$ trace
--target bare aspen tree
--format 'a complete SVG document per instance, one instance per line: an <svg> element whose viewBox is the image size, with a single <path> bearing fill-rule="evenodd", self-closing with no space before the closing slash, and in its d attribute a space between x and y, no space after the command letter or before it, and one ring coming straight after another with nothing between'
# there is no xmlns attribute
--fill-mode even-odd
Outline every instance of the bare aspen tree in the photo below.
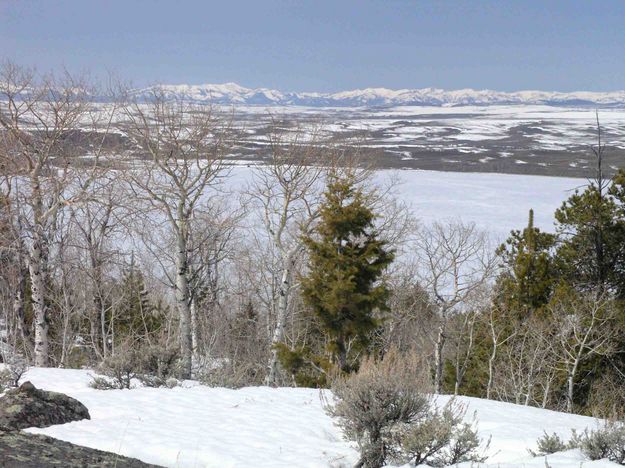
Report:
<svg viewBox="0 0 625 468"><path fill-rule="evenodd" d="M34 362L36 366L47 366L49 362L49 344L48 335L49 321L47 296L49 292L49 254L59 212L72 204L80 202L85 196L85 186L75 186L75 176L78 172L91 174L89 182L97 176L99 159L106 147L115 105L97 107L91 101L89 88L84 80L75 78L66 73L61 78L41 76L10 63L5 63L0 68L0 137L2 165L13 177L12 183L19 187L19 202L23 231L21 235L27 247L27 259L34 316Z"/></svg>
<svg viewBox="0 0 625 468"><path fill-rule="evenodd" d="M236 207L219 197L211 197L211 203L202 212L197 214L192 221L189 243L189 275L192 343L193 357L200 361L201 357L209 354L210 346L205 346L205 335L212 332L206 328L208 317L216 312L219 307L220 293L224 287L225 279L221 276L226 276L224 263L234 256L234 241L241 219L245 212L243 207Z"/></svg>
<svg viewBox="0 0 625 468"><path fill-rule="evenodd" d="M6 302L2 309L6 311L4 318L7 329L7 343L13 351L19 350L29 361L33 355L33 345L30 327L27 327L25 311L26 307L27 281L28 274L26 248L22 235L23 231L20 217L19 198L12 195L12 191L18 189L12 185L10 173L4 173L0 182L0 264L3 274L1 284L4 298Z"/></svg>
<svg viewBox="0 0 625 468"><path fill-rule="evenodd" d="M580 370L580 366L593 356L602 355L610 355L613 351L613 338L615 330L612 323L615 317L614 307L605 294L599 294L591 293L577 300L570 300L558 301L549 307L555 321L556 333L554 348L558 368L566 373L566 412L573 412L576 379Z"/></svg>
<svg viewBox="0 0 625 468"><path fill-rule="evenodd" d="M110 354L109 343L109 334L106 317L111 311L113 302L112 297L115 292L111 282L107 280L107 271L119 261L120 250L114 246L115 240L123 235L126 218L129 213L124 193L121 189L117 175L114 171L94 181L89 191L89 200L79 205L70 207L71 218L76 243L81 256L81 261L78 267L85 275L88 282L88 290L90 294L90 305L85 305L90 311L87 318L90 324L90 337L93 350L97 358L104 359Z"/></svg>
<svg viewBox="0 0 625 468"><path fill-rule="evenodd" d="M416 275L414 269L415 265L411 263L407 265L402 265L390 274L389 282L391 293L389 300L389 313L381 328L383 349L395 348L403 352L408 351L418 350L425 355L430 346L430 330L435 326L436 320L432 306L427 293L415 279Z"/></svg>
<svg viewBox="0 0 625 468"><path fill-rule="evenodd" d="M515 336L516 330L509 332L506 326L501 324L498 319L498 311L494 306L490 306L488 314L488 324L487 324L492 345L491 346L491 352L488 359L488 377L486 389L486 398L491 399L494 376L495 369L495 365L500 347L503 346L511 339Z"/></svg>
<svg viewBox="0 0 625 468"><path fill-rule="evenodd" d="M58 367L67 367L70 355L76 343L76 338L79 334L78 325L81 319L80 314L85 308L86 302L83 288L77 285L81 285L79 270L80 261L73 237L74 233L73 226L64 218L70 214L69 210L65 210L59 213L58 226L54 245L55 255L50 258L50 280L55 286L48 297L56 313L51 318L51 322L57 332L51 341L51 345L57 350L58 362Z"/></svg>
<svg viewBox="0 0 625 468"><path fill-rule="evenodd" d="M476 323L478 318L479 312L475 309L471 309L459 315L458 320L459 327L455 331L455 342L454 365L455 374L454 395L459 395L460 388L464 380L465 375L469 365L475 342Z"/></svg>
<svg viewBox="0 0 625 468"><path fill-rule="evenodd" d="M230 125L228 120L218 117L211 107L193 105L180 98L169 97L157 87L146 103L131 102L125 106L121 129L138 150L132 153L134 168L128 171L130 186L138 200L143 200L152 208L159 212L175 240L174 251L174 272L172 280L179 317L180 333L180 347L182 355L182 376L190 379L192 368L192 352L191 293L189 281L189 243L192 232L192 220L197 210L201 210L208 190L219 184L220 178L226 176L223 158L229 146Z"/></svg>
<svg viewBox="0 0 625 468"><path fill-rule="evenodd" d="M255 168L251 185L248 190L249 196L260 211L260 221L264 229L264 240L269 243L276 256L272 276L276 279L275 286L271 288L269 305L274 317L270 331L272 348L270 354L265 382L268 385L275 385L278 379L279 365L276 344L283 342L292 292L298 286L294 284L296 268L304 251L301 235L308 231L318 209L322 170L319 165L320 148L318 128L298 128L293 131L284 133L274 130L269 134L269 158L266 164L259 165Z"/></svg>
<svg viewBox="0 0 625 468"><path fill-rule="evenodd" d="M465 224L459 221L451 221L444 223L435 223L417 230L414 241L415 256L418 266L417 274L421 285L428 293L436 310L438 322L433 338L434 348L434 388L436 393L440 393L442 388L444 352L447 336L448 321L454 315L462 311L468 301L491 279L495 266L495 262L485 234L477 230L474 224Z"/></svg>
<svg viewBox="0 0 625 468"><path fill-rule="evenodd" d="M493 369L493 373L491 394L496 395L498 399L524 405L533 405L542 406L547 404L552 384L555 376L553 372L554 358L550 334L550 328L543 322L534 318L525 322L513 323L514 332L509 338Z"/></svg>

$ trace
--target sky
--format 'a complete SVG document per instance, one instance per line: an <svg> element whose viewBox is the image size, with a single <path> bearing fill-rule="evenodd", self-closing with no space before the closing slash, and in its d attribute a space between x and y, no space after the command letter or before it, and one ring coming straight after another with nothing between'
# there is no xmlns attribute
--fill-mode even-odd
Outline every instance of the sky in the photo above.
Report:
<svg viewBox="0 0 625 468"><path fill-rule="evenodd" d="M191 84L235 82L247 87L265 87L288 91L331 92L368 87L407 88L434 87L448 89L472 88L508 91L529 89L609 91L625 89L625 0L224 0L0 0L0 58L45 71L65 68L74 73L86 72L101 78L109 72L140 87L158 83Z"/></svg>

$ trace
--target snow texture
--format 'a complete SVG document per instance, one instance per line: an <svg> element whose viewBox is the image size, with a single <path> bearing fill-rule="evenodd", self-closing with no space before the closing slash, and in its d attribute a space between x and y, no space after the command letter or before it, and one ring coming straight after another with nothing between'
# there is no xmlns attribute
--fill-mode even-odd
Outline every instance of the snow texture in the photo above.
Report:
<svg viewBox="0 0 625 468"><path fill-rule="evenodd" d="M77 444L138 458L146 462L172 467L350 467L359 458L354 447L342 439L341 432L323 410L319 391L311 389L253 387L237 390L204 387L188 380L183 387L171 389L142 388L102 391L89 388L90 374L87 370L31 369L25 377L41 388L63 392L83 402L89 409L92 419L41 429L28 429L28 432L44 434ZM467 419L476 414L480 436L484 439L492 437L486 467L545 467L545 457L532 458L527 449L536 449L536 440L544 431L555 432L568 439L571 429L595 428L599 421L593 418L474 398L460 397L460 401L468 405ZM577 450L547 456L548 467L558 468L582 466L586 468L618 466L606 461L590 462ZM443 404L450 397L438 397L438 403Z"/></svg>

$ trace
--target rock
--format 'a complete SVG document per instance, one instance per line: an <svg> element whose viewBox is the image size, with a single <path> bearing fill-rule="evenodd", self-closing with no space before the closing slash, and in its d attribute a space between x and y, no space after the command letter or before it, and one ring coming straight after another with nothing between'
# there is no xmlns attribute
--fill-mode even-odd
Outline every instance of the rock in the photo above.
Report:
<svg viewBox="0 0 625 468"><path fill-rule="evenodd" d="M124 457L116 454L79 446L64 441L41 435L30 434L17 431L7 432L0 432L0 467L15 468L49 468L53 467L74 468L82 467L87 468L105 467L128 468L142 468L157 467L157 465L151 465L136 459Z"/></svg>
<svg viewBox="0 0 625 468"><path fill-rule="evenodd" d="M30 382L25 382L18 388L7 391L4 397L0 398L0 430L7 431L13 431L30 427L37 427L42 428L57 424L62 424L73 421L77 421L90 418L87 408L77 400L61 393L46 391L37 388Z"/></svg>

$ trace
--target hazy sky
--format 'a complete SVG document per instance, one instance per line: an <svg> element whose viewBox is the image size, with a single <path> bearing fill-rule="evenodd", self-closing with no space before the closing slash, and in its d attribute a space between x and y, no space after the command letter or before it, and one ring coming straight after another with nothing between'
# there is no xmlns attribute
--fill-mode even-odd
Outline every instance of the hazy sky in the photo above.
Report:
<svg viewBox="0 0 625 468"><path fill-rule="evenodd" d="M0 0L0 57L46 70L64 66L71 71L88 71L97 76L109 70L139 86L159 82L191 84L233 82L250 87L267 87L290 91L334 91L364 87L417 88L421 87L562 90L625 90L625 0L455 0L313 0L305 1L269 0L227 1L189 0Z"/></svg>

